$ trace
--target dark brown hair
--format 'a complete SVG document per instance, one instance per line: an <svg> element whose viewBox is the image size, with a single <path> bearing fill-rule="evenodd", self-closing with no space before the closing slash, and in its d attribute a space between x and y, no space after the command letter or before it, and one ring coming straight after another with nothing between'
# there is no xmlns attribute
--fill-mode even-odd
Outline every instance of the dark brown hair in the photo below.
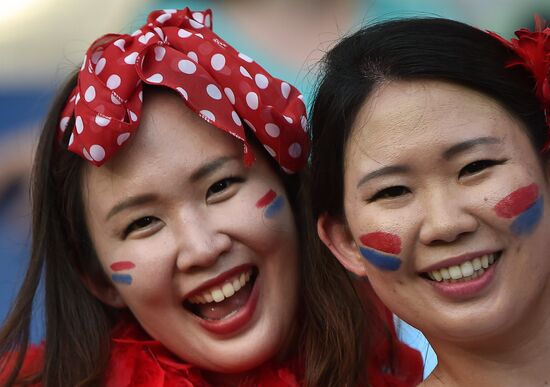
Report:
<svg viewBox="0 0 550 387"><path fill-rule="evenodd" d="M117 311L102 303L89 292L83 281L84 276L103 286L110 286L110 282L101 268L86 228L81 188L81 176L86 161L68 151L58 144L57 135L60 112L76 82L76 76L72 76L55 101L44 126L36 153L32 182L32 206L33 216L31 257L26 276L16 300L0 332L0 358L9 374L6 385L39 381L46 387L98 386L103 384L104 372L109 358L111 330L117 318ZM363 365L363 341L364 314L347 275L339 266L315 260L312 255L306 255L305 243L301 243L300 259L301 285L300 336L296 348L306 365L305 386L354 386ZM27 352L33 301L41 279L45 285L45 314L46 324L44 366L38 374L22 375L22 365ZM301 174L287 176L273 160L274 167L284 184L298 224L298 237L301 242L305 241L303 204L305 192L300 189ZM65 145L71 130L67 129Z"/></svg>

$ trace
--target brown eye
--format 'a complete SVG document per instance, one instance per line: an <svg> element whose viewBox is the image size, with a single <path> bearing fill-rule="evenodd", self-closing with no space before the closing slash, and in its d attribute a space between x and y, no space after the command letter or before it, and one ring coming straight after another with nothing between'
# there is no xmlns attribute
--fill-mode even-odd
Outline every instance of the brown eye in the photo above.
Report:
<svg viewBox="0 0 550 387"><path fill-rule="evenodd" d="M223 192L235 184L240 183L244 181L244 179L240 177L228 177L230 178L225 178L218 181L211 185L208 189L206 196L206 198L209 198L210 196L218 194Z"/></svg>
<svg viewBox="0 0 550 387"><path fill-rule="evenodd" d="M368 200L371 202L382 199L389 199L394 198L405 195L411 191L406 187L404 186L392 186L379 191Z"/></svg>
<svg viewBox="0 0 550 387"><path fill-rule="evenodd" d="M135 231L146 228L150 226L159 220L158 218L151 216L145 216L134 221L128 225L124 232L124 236L126 236Z"/></svg>
<svg viewBox="0 0 550 387"><path fill-rule="evenodd" d="M498 165L504 164L507 160L497 160L485 159L483 160L478 160L468 164L460 170L459 174L459 178L464 176L473 175L493 166Z"/></svg>

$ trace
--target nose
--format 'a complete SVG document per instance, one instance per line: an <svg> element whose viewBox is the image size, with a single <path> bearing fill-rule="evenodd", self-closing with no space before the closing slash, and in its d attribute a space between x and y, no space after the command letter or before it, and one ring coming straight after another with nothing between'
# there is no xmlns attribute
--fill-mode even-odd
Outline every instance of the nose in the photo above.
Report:
<svg viewBox="0 0 550 387"><path fill-rule="evenodd" d="M205 216L186 216L178 223L180 223L176 230L177 235L175 236L179 241L178 245L179 247L176 265L178 270L186 272L211 266L230 249L232 241L229 235L221 230L220 224L209 219Z"/></svg>
<svg viewBox="0 0 550 387"><path fill-rule="evenodd" d="M479 224L478 220L467 204L466 198L459 194L453 195L449 190L445 190L433 191L425 198L423 207L424 215L420 231L420 241L426 245L430 245L453 242L464 236L473 232L478 228Z"/></svg>

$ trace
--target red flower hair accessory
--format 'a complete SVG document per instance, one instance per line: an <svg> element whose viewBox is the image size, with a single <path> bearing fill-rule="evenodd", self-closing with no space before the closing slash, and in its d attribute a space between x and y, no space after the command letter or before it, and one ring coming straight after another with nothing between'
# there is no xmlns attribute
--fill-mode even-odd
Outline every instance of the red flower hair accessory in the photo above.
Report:
<svg viewBox="0 0 550 387"><path fill-rule="evenodd" d="M88 50L78 76L78 82L62 112L59 124L59 140L63 139L69 123L74 117L74 126L68 142L68 149L98 166L106 162L134 135L140 121L143 99L143 83L167 87L179 93L188 107L209 123L243 141L245 165L249 165L255 160L248 145L243 122L250 127L260 142L287 173L296 172L304 166L307 160L309 145L305 104L299 91L290 84L272 76L252 59L236 50L214 33L211 28L212 14L210 10L194 12L187 8L181 10L158 10L150 14L145 25L131 35L107 34L95 41Z"/></svg>
<svg viewBox="0 0 550 387"><path fill-rule="evenodd" d="M540 17L535 16L535 31L530 31L524 27L514 33L517 37L508 41L497 34L492 32L489 33L498 39L517 54L518 58L510 61L508 66L514 66L519 65L524 67L531 72L536 82L536 94L542 105L545 114L547 125L550 131L550 29ZM550 150L550 139L548 139L543 148L543 152Z"/></svg>

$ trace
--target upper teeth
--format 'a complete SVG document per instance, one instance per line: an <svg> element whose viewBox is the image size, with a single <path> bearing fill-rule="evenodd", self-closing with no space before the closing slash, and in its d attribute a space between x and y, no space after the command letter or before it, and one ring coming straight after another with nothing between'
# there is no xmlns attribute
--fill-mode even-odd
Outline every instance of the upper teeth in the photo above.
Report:
<svg viewBox="0 0 550 387"><path fill-rule="evenodd" d="M456 265L432 271L428 273L429 277L433 280L440 282L446 280L456 280L469 277L474 278L484 273L484 269L487 269L495 260L498 254L489 254L481 256L465 262L459 265Z"/></svg>
<svg viewBox="0 0 550 387"><path fill-rule="evenodd" d="M202 292L201 294L190 297L189 302L196 304L203 304L213 302L218 303L232 296L246 284L251 279L252 270L247 271L229 279L220 286L214 286Z"/></svg>

